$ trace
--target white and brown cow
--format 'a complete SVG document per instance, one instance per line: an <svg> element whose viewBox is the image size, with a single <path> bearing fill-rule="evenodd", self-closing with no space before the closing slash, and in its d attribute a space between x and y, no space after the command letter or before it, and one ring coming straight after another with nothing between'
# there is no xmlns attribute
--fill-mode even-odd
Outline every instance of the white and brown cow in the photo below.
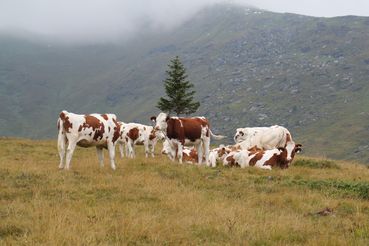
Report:
<svg viewBox="0 0 369 246"><path fill-rule="evenodd" d="M292 137L290 132L284 127L276 125L269 127L258 127L253 130L253 128L248 128L248 131L244 131L237 129L238 130L235 136L235 140L240 142L236 143L243 149L249 149L256 146L258 148L266 150L281 147L285 147L288 141L292 141ZM245 134L241 137L242 132Z"/></svg>
<svg viewBox="0 0 369 246"><path fill-rule="evenodd" d="M133 158L135 157L135 152L134 145L144 145L145 151L145 155L147 158L150 153L153 158L154 156L154 149L158 139L157 135L154 130L152 126L145 125L136 123L126 123L120 122L121 128L119 141L120 147L121 156L123 157L123 144L126 144L126 153L128 157Z"/></svg>
<svg viewBox="0 0 369 246"><path fill-rule="evenodd" d="M72 156L76 146L77 145L81 147L90 147L95 146L96 148L100 166L103 166L103 148L108 149L109 153L111 169L115 170L116 168L114 159L115 157L115 145L120 136L120 127L117 121L116 115L112 114L95 114L83 115L71 113L66 111L62 111L59 116L57 123L59 132L58 135L58 149L60 157L60 163L59 168L63 169L65 163L65 168L69 169ZM65 157L65 151L66 153L66 160ZM66 144L68 145L66 150Z"/></svg>
<svg viewBox="0 0 369 246"><path fill-rule="evenodd" d="M217 162L220 161L224 162L223 161L225 157L226 156L231 152L233 151L240 150L240 147L235 145L227 145L229 146L220 145L220 146L211 150L209 154L209 162L206 164L211 167L216 167Z"/></svg>
<svg viewBox="0 0 369 246"><path fill-rule="evenodd" d="M192 146L191 147L187 146L183 146L183 158L182 158L184 162L193 164L198 163L198 153L196 149ZM171 147L170 142L167 138L163 143L163 147L161 153L168 156L169 159L173 161L178 157L178 148L174 149Z"/></svg>
<svg viewBox="0 0 369 246"><path fill-rule="evenodd" d="M207 164L208 162L209 152L210 138L211 136L218 140L224 138L224 136L219 136L215 135L211 132L208 120L204 117L181 118L179 117L170 117L165 113L161 113L156 117L154 116L150 119L155 122L155 130L162 132L165 137L168 141L173 152L177 150L177 155L180 163L182 163L183 153L183 146L188 145L195 146L198 154L198 163L201 164L205 153L205 158Z"/></svg>
<svg viewBox="0 0 369 246"><path fill-rule="evenodd" d="M225 157L223 161L223 165L232 166L239 166L243 168L250 166L254 166L263 169L271 170L275 166L279 167L283 169L288 168L297 152L298 154L301 150L302 144L296 144L292 141L287 144L287 147L281 147L268 150L264 150L255 148L248 150L240 150L231 152Z"/></svg>

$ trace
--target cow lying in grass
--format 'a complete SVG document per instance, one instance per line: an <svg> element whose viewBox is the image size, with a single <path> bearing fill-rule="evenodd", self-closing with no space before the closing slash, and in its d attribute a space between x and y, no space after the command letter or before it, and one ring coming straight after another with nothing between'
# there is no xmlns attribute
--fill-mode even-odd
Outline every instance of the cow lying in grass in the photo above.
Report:
<svg viewBox="0 0 369 246"><path fill-rule="evenodd" d="M214 167L216 167L217 162L223 162L224 157L232 151L240 150L242 149L238 146L234 145L223 146L225 145L220 145L220 146L211 150L209 154L209 160L207 164L207 166Z"/></svg>
<svg viewBox="0 0 369 246"><path fill-rule="evenodd" d="M59 116L57 123L58 131L58 149L60 157L60 163L59 168L62 169L64 168L69 169L72 156L77 144L79 147L90 147L95 146L96 148L100 166L103 166L103 148L108 149L109 153L111 169L115 170L116 168L114 159L115 157L115 146L120 136L120 127L114 114L95 114L83 115L71 113L66 111L62 111ZM65 152L66 154L66 160L65 157Z"/></svg>
<svg viewBox="0 0 369 246"><path fill-rule="evenodd" d="M241 150L233 151L226 155L223 160L223 165L228 166L239 166L243 168L250 166L255 166L262 169L266 169L270 170L274 167L277 166L283 169L288 168L297 152L298 154L301 150L302 144L296 144L292 142L287 143L286 147L281 147L268 150L257 149L257 148L246 150Z"/></svg>

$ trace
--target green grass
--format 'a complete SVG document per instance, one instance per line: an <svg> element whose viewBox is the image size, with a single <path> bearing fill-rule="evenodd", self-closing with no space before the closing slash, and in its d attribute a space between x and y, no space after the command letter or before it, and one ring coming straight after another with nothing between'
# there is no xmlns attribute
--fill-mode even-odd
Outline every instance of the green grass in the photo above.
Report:
<svg viewBox="0 0 369 246"><path fill-rule="evenodd" d="M219 167L213 169L201 166L173 163L161 156L147 159L143 157L142 149L138 148L138 157L134 160L116 158L117 170L112 172L106 159L104 168L99 168L96 154L93 149L77 149L73 158L70 172L58 170L58 158L55 141L36 141L17 139L0 139L0 245L42 244L63 245L205 245L369 245L369 206L368 202L369 168L352 163L298 157L288 170L275 169L271 171L249 168L244 169ZM320 216L316 213L328 207L334 212L326 216Z"/></svg>

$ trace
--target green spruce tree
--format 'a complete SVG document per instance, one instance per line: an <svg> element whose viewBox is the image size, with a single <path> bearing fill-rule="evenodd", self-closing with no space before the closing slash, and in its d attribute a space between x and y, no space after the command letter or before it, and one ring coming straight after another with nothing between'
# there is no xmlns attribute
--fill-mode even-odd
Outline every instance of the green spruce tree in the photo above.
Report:
<svg viewBox="0 0 369 246"><path fill-rule="evenodd" d="M158 102L157 107L161 110L170 114L174 112L177 115L185 114L187 115L196 112L200 105L200 103L194 101L194 97L195 91L191 89L195 86L187 80L186 70L177 55L173 60L171 60L169 66L168 64L169 70L166 71L167 77L163 82L164 82L165 91L168 98L161 97Z"/></svg>

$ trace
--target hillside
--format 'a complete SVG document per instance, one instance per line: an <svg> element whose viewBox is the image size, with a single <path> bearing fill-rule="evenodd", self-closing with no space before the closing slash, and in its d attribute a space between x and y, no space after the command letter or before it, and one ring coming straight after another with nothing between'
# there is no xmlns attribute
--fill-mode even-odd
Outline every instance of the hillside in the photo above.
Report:
<svg viewBox="0 0 369 246"><path fill-rule="evenodd" d="M369 163L369 96L369 46L367 41L369 37L369 18L349 16L333 18L316 18L291 14L279 14L231 5L217 5L202 10L194 17L174 30L160 33L145 32L131 42L118 45L102 45L70 46L23 39L2 35L0 41L0 135L39 138L52 138L56 136L55 124L58 113L63 109L76 112L114 112L124 121L138 121L149 124L148 117L159 112L155 107L158 97L163 95L162 83L168 61L177 54L181 57L188 71L190 80L195 84L199 99L202 105L198 114L209 117L215 132L226 134L230 142L235 128L240 127L280 124L289 128L297 141L302 143L307 154L343 159L354 159Z"/></svg>
<svg viewBox="0 0 369 246"><path fill-rule="evenodd" d="M369 169L360 164L311 159L301 155L288 170L275 169L269 171L252 168L245 169L217 167L213 169L200 166L173 163L161 156L145 159L140 146L136 160L126 159L117 159L117 170L112 172L105 157L105 167L100 169L94 149L77 149L73 158L70 171L58 171L58 157L54 141L35 141L20 139L0 139L0 245L42 244L61 245L160 245L164 244L175 245L246 245L369 245Z"/></svg>

